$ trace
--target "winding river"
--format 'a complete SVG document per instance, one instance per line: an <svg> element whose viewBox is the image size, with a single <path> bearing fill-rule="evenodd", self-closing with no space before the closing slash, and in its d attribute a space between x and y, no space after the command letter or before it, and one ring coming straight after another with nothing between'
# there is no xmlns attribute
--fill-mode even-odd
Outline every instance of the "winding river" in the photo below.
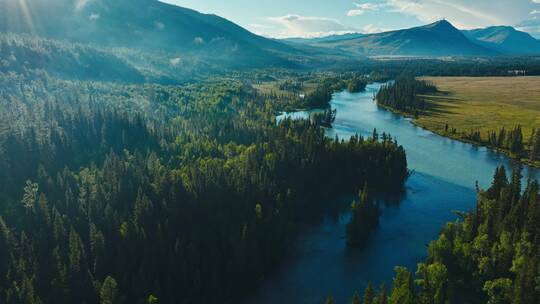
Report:
<svg viewBox="0 0 540 304"><path fill-rule="evenodd" d="M331 104L337 111L337 118L332 129L328 130L328 136L346 138L358 133L367 136L376 128L379 132L391 133L406 150L410 169L415 171L406 184L406 194L398 204L385 204L379 227L364 249L354 250L346 248L345 227L349 216L346 212L337 216L330 216L319 222L303 228L298 237L290 256L275 273L267 277L247 303L310 303L323 303L326 296L332 295L338 303L348 303L355 290L361 292L370 280L377 286L384 282L390 284L395 265L405 266L414 271L417 263L425 257L427 243L436 238L443 224L455 220L456 216L453 211L467 211L475 206L475 181L484 188L489 186L495 168L503 163L509 170L514 164L503 155L482 147L478 147L442 137L411 124L408 119L377 107L372 98L382 84L370 84L363 93L340 92L334 95ZM540 178L540 171L525 166L524 175ZM305 117L310 114L306 112L295 112L281 116Z"/></svg>

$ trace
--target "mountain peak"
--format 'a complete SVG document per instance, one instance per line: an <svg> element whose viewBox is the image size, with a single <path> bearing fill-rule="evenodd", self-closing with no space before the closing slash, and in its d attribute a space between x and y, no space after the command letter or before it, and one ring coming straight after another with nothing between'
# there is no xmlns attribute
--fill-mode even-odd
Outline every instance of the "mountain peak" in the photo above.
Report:
<svg viewBox="0 0 540 304"><path fill-rule="evenodd" d="M443 19L424 26L422 28L430 29L443 30L456 30L457 32L457 28L448 21L445 19Z"/></svg>
<svg viewBox="0 0 540 304"><path fill-rule="evenodd" d="M489 56L497 53L478 45L467 39L463 33L456 28L449 22L445 20L440 20L431 24L412 28L367 35L352 39L346 40L332 41L326 45L343 50L349 50L363 55L374 56L426 56L430 57L447 56Z"/></svg>

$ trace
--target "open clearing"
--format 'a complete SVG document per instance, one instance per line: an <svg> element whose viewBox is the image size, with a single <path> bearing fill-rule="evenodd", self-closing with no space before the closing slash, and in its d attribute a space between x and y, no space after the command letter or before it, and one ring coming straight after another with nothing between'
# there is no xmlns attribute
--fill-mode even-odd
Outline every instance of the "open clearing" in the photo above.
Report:
<svg viewBox="0 0 540 304"><path fill-rule="evenodd" d="M540 128L540 77L426 77L425 80L432 81L438 88L441 94L431 95L426 96L426 100L430 103L430 109L414 122L419 125L438 133L443 133L447 124L451 129L455 128L459 131L481 130L482 139L486 137L488 131L501 129L502 127L511 128L519 124L523 127L524 139L528 141L533 128Z"/></svg>

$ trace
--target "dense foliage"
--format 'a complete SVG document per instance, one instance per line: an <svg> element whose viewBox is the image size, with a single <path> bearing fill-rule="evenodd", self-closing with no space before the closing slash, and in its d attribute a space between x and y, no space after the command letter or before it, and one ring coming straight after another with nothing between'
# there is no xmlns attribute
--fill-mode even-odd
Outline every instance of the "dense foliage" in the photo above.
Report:
<svg viewBox="0 0 540 304"><path fill-rule="evenodd" d="M327 109L326 109L322 112L317 112L312 114L310 119L316 124L323 126L323 127L332 128L332 125L335 121L337 115L337 111L338 110L329 108Z"/></svg>
<svg viewBox="0 0 540 304"><path fill-rule="evenodd" d="M348 91L352 93L356 93L361 92L365 90L367 85L368 84L366 79L362 77L353 77L349 82L347 88Z"/></svg>
<svg viewBox="0 0 540 304"><path fill-rule="evenodd" d="M215 303L232 302L256 285L278 262L299 221L318 212L318 207L336 195L355 192L366 183L389 190L401 188L407 176L405 151L395 143L355 137L347 141L327 138L319 125L308 120L275 122L276 105L246 84L233 80L214 81L177 87L151 84L136 85L58 80L43 72L29 70L23 73L0 73L0 303Z"/></svg>
<svg viewBox="0 0 540 304"><path fill-rule="evenodd" d="M530 161L536 162L540 162L540 129L534 129L532 133L530 141L529 140L530 146L530 150L529 157Z"/></svg>
<svg viewBox="0 0 540 304"><path fill-rule="evenodd" d="M478 190L478 202L474 212L461 214L461 221L447 224L442 231L438 240L431 243L428 248L428 256L424 263L419 263L415 277L405 268L397 267L393 285L387 300L389 304L408 303L459 303L520 304L540 302L540 255L540 187L537 181L529 180L522 191L522 174L520 168L515 169L509 179L503 166L496 170L491 188L484 190Z"/></svg>
<svg viewBox="0 0 540 304"><path fill-rule="evenodd" d="M350 246L358 246L363 245L370 235L374 228L376 228L379 223L380 212L379 207L375 201L369 196L367 186L367 184L362 191L358 195L358 199L351 204L351 219L347 226L347 244Z"/></svg>
<svg viewBox="0 0 540 304"><path fill-rule="evenodd" d="M364 91L367 85L367 80L362 76L360 76L356 73L343 73L345 74L333 75L326 75L316 78L317 84L314 90L308 93L305 97L305 106L311 108L327 108L333 93L347 89L352 93Z"/></svg>
<svg viewBox="0 0 540 304"><path fill-rule="evenodd" d="M376 96L377 102L380 105L402 112L418 115L418 113L426 109L426 104L424 99L421 95L429 93L437 92L437 89L434 84L424 80L418 80L410 76L403 76L388 84L381 87Z"/></svg>

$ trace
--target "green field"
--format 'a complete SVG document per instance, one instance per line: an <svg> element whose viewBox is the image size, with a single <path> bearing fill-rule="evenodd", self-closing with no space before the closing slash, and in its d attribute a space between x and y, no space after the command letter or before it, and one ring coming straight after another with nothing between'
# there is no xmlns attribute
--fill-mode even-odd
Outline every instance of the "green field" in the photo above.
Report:
<svg viewBox="0 0 540 304"><path fill-rule="evenodd" d="M438 133L444 133L447 123L450 129L455 128L459 132L467 132L473 130L480 130L483 139L487 136L488 131L498 130L504 127L508 129L512 128L518 124L522 126L525 140L528 142L533 128L540 128L540 77L427 77L422 79L434 82L441 93L425 97L429 104L429 109L414 122L419 125Z"/></svg>

